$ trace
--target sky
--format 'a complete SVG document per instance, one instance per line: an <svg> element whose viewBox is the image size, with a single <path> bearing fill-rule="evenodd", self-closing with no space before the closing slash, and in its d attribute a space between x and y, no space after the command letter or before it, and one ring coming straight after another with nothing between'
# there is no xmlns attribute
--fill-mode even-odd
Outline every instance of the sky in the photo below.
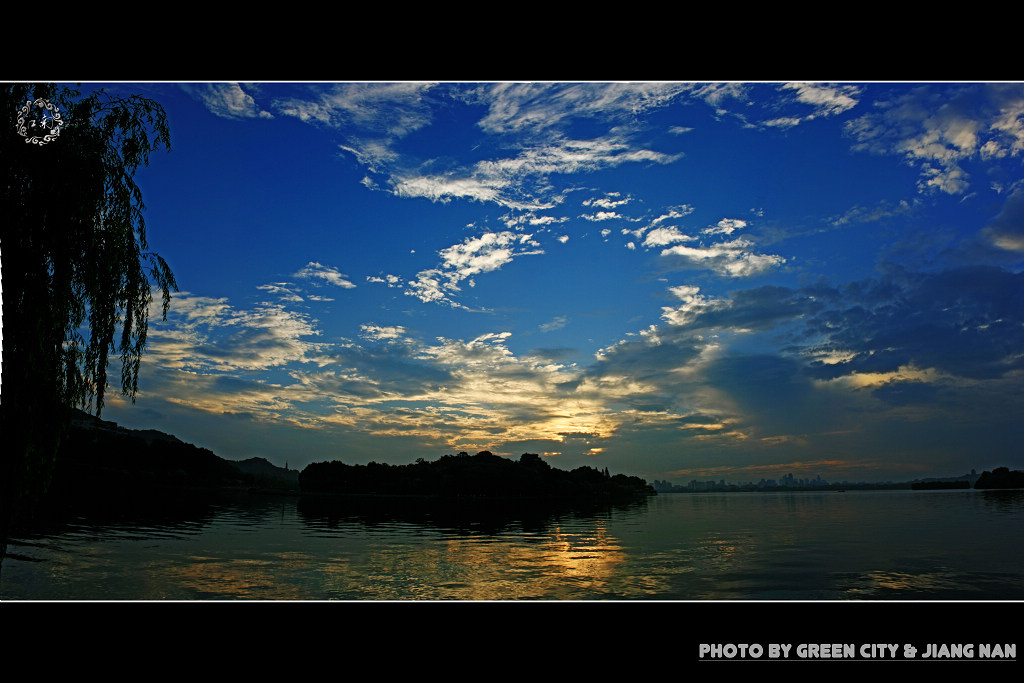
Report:
<svg viewBox="0 0 1024 683"><path fill-rule="evenodd" d="M138 172L151 248L167 260L180 286L165 322L155 304L134 405L111 389L102 416L129 428L160 429L233 460L258 456L297 469L316 461L404 463L485 449L512 459L531 451L563 470L583 465L682 484L696 478L744 482L790 475L838 481L900 481L1008 466L1023 469L1024 358L1024 83L554 82L418 82L124 83L82 85L154 98L167 110L173 147Z"/></svg>

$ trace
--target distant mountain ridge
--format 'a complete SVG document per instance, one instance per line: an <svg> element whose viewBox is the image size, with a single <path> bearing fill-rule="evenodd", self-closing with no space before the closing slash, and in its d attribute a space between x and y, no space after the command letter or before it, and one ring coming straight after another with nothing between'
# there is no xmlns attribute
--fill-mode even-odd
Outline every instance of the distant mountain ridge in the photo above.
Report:
<svg viewBox="0 0 1024 683"><path fill-rule="evenodd" d="M257 484L264 484L276 479L298 483L299 471L276 466L263 457L253 457L240 461L227 460L208 450L185 442L173 435L154 429L139 430L127 428L74 408L71 422L72 432L64 458L75 462L77 467L92 465L105 468L110 466L110 456L98 458L95 445L101 442L107 449L121 451L132 450L138 439L145 444L147 453L128 453L128 458L121 457L116 469L143 472L159 466L166 469L167 459L176 460L176 469L188 472L197 461L197 455L205 461L202 467L208 473L212 466L224 473L223 465L228 465Z"/></svg>

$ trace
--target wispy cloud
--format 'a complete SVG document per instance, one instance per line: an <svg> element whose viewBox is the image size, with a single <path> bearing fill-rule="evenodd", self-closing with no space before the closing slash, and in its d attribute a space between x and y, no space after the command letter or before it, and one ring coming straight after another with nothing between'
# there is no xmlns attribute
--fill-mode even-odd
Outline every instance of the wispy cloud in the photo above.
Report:
<svg viewBox="0 0 1024 683"><path fill-rule="evenodd" d="M244 90L239 83L210 83L206 84L187 84L182 87L201 100L210 111L218 116L225 118L274 118L271 113L260 108L256 103L253 97Z"/></svg>
<svg viewBox="0 0 1024 683"><path fill-rule="evenodd" d="M307 339L321 334L307 315L289 310L282 304L262 304L248 310L232 307L225 298L215 299L182 293L174 296L168 316L171 325L154 326L151 335L153 340L147 353L161 366L167 368L225 372L264 370L294 362L313 362L320 345Z"/></svg>
<svg viewBox="0 0 1024 683"><path fill-rule="evenodd" d="M558 190L548 184L553 175L588 173L629 163L668 164L682 155L650 149L632 142L628 124L642 113L665 106L692 88L684 84L492 84L456 89L419 83L340 84L305 97L284 98L275 102L276 112L308 122L331 127L345 126L349 133L341 148L350 153L373 174L363 181L367 186L388 191L402 197L421 197L440 202L464 199L494 203L520 210L551 208L559 203ZM501 142L494 152L470 165L452 165L449 159L423 158L401 144L404 138L434 122L431 104L450 98L487 106L487 113L476 122L482 134ZM571 137L563 129L569 122L581 119L594 120L605 129L591 138Z"/></svg>
<svg viewBox="0 0 1024 683"><path fill-rule="evenodd" d="M759 274L784 264L786 259L780 255L755 253L752 249L754 243L751 239L741 238L709 244L700 241L698 245L678 244L696 242L699 238L683 233L677 226L663 226L650 229L642 228L634 231L622 230L623 234L631 234L638 238L643 235L642 246L648 249L661 248L660 255L664 266L673 269L706 269L727 277L746 277ZM701 234L710 237L729 235L747 225L745 220L728 218L701 230ZM631 249L635 248L632 241L626 245ZM655 220L660 223L664 215ZM680 212L673 212L665 215L675 215Z"/></svg>
<svg viewBox="0 0 1024 683"><path fill-rule="evenodd" d="M619 219L623 218L621 215L614 211L599 211L595 214L585 214L580 217L586 220L596 222Z"/></svg>
<svg viewBox="0 0 1024 683"><path fill-rule="evenodd" d="M760 84L731 82L701 84L693 88L691 95L713 107L719 116L735 118L743 122L746 126L761 128L791 128L812 120L840 115L856 107L862 92L862 86L849 84L809 83Z"/></svg>
<svg viewBox="0 0 1024 683"><path fill-rule="evenodd" d="M403 82L399 83L350 83L334 84L328 88L311 89L308 97L296 96L277 100L274 105L281 114L332 127L353 126L357 129L386 135L390 138L402 137L427 125L432 119L429 108L423 101L423 95L433 87L431 83Z"/></svg>
<svg viewBox="0 0 1024 683"><path fill-rule="evenodd" d="M846 123L846 133L855 140L854 149L902 156L921 172L919 187L923 192L938 191L950 194L964 194L970 185L970 176L962 165L969 160L988 160L1019 156L1024 150L1024 89L1018 84L995 84L991 85L965 85L959 88L938 90L927 86L916 87L877 104L876 110Z"/></svg>
<svg viewBox="0 0 1024 683"><path fill-rule="evenodd" d="M792 92L792 102L805 107L810 110L761 122L763 126L788 128L818 118L839 115L853 108L858 104L861 88L855 85L842 85L815 83L786 83L781 86L781 91L785 94Z"/></svg>
<svg viewBox="0 0 1024 683"><path fill-rule="evenodd" d="M612 83L562 84L534 83L491 84L478 90L478 100L488 105L490 111L479 122L479 126L488 132L525 134L543 132L562 126L574 118L594 118L614 122L628 120L643 112L664 106L692 89L691 85L680 83L654 83L650 84Z"/></svg>
<svg viewBox="0 0 1024 683"><path fill-rule="evenodd" d="M619 193L609 193L603 197L586 199L581 203L585 206L592 206L600 209L611 210L628 204L634 200L630 197L624 197Z"/></svg>
<svg viewBox="0 0 1024 683"><path fill-rule="evenodd" d="M387 274L382 277L380 276L367 276L367 282L387 284L386 285L392 288L401 286L401 279L399 276L391 274Z"/></svg>
<svg viewBox="0 0 1024 683"><path fill-rule="evenodd" d="M304 301L303 297L297 292L291 283L283 282L278 283L270 283L262 285L258 285L257 289L264 291L271 295L276 295L280 300L288 302L296 303Z"/></svg>
<svg viewBox="0 0 1024 683"><path fill-rule="evenodd" d="M484 233L476 237L469 237L462 242L438 251L441 261L438 267L422 271L409 284L406 294L417 297L424 302L443 302L458 306L451 296L461 291L460 283L477 275L499 269L519 256L543 253L532 234L504 231Z"/></svg>
<svg viewBox="0 0 1024 683"><path fill-rule="evenodd" d="M323 265L317 262L310 262L293 275L302 279L308 279L316 282L321 281L328 284L348 289L354 288L357 286L349 281L346 275L340 273L337 268Z"/></svg>
<svg viewBox="0 0 1024 683"><path fill-rule="evenodd" d="M435 201L444 201L459 197L491 202L517 209L537 209L550 208L558 203L557 194L552 194L547 184L549 176L589 173L629 163L670 164L680 156L634 147L621 136L610 135L605 137L587 140L563 139L525 148L514 156L481 161L468 168L442 175L432 174L417 174L409 169L394 173L389 181L395 194L408 197L425 197Z"/></svg>
<svg viewBox="0 0 1024 683"><path fill-rule="evenodd" d="M398 340L404 337L406 333L406 329L402 326L382 326L374 324L362 324L360 327L363 336L368 339L377 340Z"/></svg>
<svg viewBox="0 0 1024 683"><path fill-rule="evenodd" d="M711 235L722 234L729 235L736 231L743 228L747 225L746 221L739 219L721 219L716 225L703 229L701 233Z"/></svg>
<svg viewBox="0 0 1024 683"><path fill-rule="evenodd" d="M648 248L657 247L661 247L678 242L694 241L696 238L682 233L678 228L674 226L662 227L655 228L646 233L642 245Z"/></svg>
<svg viewBox="0 0 1024 683"><path fill-rule="evenodd" d="M546 323L540 324L539 329L543 332L550 332L559 329L564 328L568 322L568 318L565 316L556 316L554 319Z"/></svg>
<svg viewBox="0 0 1024 683"><path fill-rule="evenodd" d="M670 288L670 292L682 301L682 304L672 307L663 307L662 318L671 325L682 326L690 324L710 311L718 310L730 306L732 302L727 299L714 299L699 294L700 288L692 285L681 285Z"/></svg>
<svg viewBox="0 0 1024 683"><path fill-rule="evenodd" d="M667 212L658 216L651 221L652 225L656 225L667 220L672 220L685 217L693 213L694 207L689 204L672 207L670 207Z"/></svg>

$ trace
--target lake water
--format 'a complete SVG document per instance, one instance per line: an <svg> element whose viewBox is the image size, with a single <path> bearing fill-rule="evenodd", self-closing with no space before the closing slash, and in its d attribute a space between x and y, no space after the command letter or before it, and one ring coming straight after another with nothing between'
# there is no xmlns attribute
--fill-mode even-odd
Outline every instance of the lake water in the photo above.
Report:
<svg viewBox="0 0 1024 683"><path fill-rule="evenodd" d="M660 600L1024 600L1024 491L959 490L688 494L662 494L637 505L580 511L529 510L465 503L441 507L400 501L332 502L282 497L248 497L142 509L93 512L77 515L40 533L14 540L0 570L0 598L7 600Z"/></svg>

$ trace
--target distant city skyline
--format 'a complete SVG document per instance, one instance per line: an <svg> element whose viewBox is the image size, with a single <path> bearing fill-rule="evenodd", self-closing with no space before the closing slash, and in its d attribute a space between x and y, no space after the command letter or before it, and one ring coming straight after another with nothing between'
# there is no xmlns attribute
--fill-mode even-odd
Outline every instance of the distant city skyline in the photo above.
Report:
<svg viewBox="0 0 1024 683"><path fill-rule="evenodd" d="M900 480L1002 466L1022 469L1024 337L1024 83L426 83L209 83L106 83L111 92L144 94L167 108L173 149L138 172L151 247L167 259L180 285L166 323L153 313L135 406L111 393L102 416L126 427L164 431L230 459L260 457L298 469L315 460L404 463L454 452L539 453L557 468L591 465L655 480L821 477L830 480Z"/></svg>
<svg viewBox="0 0 1024 683"><path fill-rule="evenodd" d="M804 477L796 477L791 473L783 475L777 480L762 478L756 481L728 481L724 479L692 479L685 483L656 479L652 483L655 489L660 492L676 490L701 491L711 491L719 489L769 488L773 489L804 488L873 485L894 485L911 484L920 482L955 481L965 481L972 485L977 481L980 475L973 469L969 472L951 476L923 476L912 479L896 481L856 480L827 480L819 475Z"/></svg>

